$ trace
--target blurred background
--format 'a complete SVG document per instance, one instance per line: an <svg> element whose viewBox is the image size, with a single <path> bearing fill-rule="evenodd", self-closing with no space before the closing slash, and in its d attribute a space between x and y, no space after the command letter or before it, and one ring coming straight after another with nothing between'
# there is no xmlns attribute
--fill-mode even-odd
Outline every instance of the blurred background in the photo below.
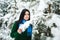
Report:
<svg viewBox="0 0 60 40"><path fill-rule="evenodd" d="M32 23L33 27L33 29L32 33L33 31L32 36L32 40L60 40L59 36L60 38L60 0L0 0L0 40L14 40L14 38L11 38L10 35L11 29L13 25L14 22L17 21L22 10L25 8L30 10Z"/></svg>

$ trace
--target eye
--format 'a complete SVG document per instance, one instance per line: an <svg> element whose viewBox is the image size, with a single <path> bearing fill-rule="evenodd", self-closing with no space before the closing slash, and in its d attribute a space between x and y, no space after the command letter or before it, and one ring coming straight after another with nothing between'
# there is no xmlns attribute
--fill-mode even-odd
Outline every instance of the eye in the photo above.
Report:
<svg viewBox="0 0 60 40"><path fill-rule="evenodd" d="M24 14L27 15L29 15L29 13Z"/></svg>
<svg viewBox="0 0 60 40"><path fill-rule="evenodd" d="M28 13L27 15L29 15Z"/></svg>

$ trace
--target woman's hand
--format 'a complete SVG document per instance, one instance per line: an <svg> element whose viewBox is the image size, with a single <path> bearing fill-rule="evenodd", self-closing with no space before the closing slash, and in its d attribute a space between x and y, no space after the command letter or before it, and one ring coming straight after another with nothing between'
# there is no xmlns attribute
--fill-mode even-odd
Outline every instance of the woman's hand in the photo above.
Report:
<svg viewBox="0 0 60 40"><path fill-rule="evenodd" d="M18 29L17 31L19 34L22 33L22 29Z"/></svg>

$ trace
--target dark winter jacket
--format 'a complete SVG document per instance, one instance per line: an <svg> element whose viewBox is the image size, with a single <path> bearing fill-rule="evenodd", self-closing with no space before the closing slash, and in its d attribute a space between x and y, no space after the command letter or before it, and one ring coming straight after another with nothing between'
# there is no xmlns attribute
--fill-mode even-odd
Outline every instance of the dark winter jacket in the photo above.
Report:
<svg viewBox="0 0 60 40"><path fill-rule="evenodd" d="M23 32L20 34L17 32L17 30L19 26L17 20L13 25L13 27L11 31L10 36L13 38L15 38L15 40L31 40L31 36L33 35L28 36L27 34L29 34L27 32L28 28ZM32 25L31 26L32 28ZM32 30L32 29L31 28L31 30Z"/></svg>

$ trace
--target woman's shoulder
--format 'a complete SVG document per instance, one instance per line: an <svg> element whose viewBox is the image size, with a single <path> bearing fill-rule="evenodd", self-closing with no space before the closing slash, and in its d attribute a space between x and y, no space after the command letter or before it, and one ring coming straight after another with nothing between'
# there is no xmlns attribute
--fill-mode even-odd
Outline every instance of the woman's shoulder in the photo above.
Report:
<svg viewBox="0 0 60 40"><path fill-rule="evenodd" d="M16 23L18 23L18 21L13 22Z"/></svg>
<svg viewBox="0 0 60 40"><path fill-rule="evenodd" d="M16 21L12 24L14 25L18 25L18 21Z"/></svg>

